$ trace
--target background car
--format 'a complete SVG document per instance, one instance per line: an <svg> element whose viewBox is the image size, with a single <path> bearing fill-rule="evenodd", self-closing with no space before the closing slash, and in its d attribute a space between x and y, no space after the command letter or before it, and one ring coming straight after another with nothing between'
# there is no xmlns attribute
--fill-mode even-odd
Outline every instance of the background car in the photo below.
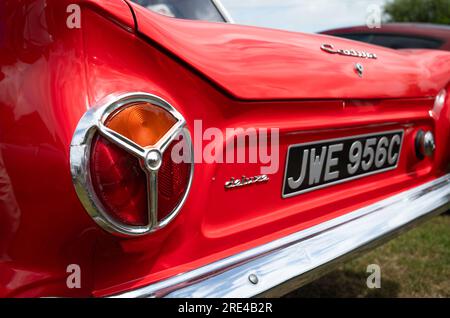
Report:
<svg viewBox="0 0 450 318"><path fill-rule="evenodd" d="M434 49L450 51L450 26L446 25L415 23L389 23L382 24L380 28L370 28L366 26L357 26L328 30L321 33L382 46L397 49Z"/></svg>

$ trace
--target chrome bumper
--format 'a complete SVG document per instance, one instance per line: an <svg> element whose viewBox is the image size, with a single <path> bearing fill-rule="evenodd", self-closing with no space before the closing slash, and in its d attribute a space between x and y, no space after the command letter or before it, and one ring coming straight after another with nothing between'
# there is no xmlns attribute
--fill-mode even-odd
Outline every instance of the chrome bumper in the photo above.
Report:
<svg viewBox="0 0 450 318"><path fill-rule="evenodd" d="M121 294L113 297L249 297L262 294L267 295L282 294L313 280L347 257L379 244L404 229L425 218L446 211L450 206L450 173L440 178L399 194L321 224L202 267L150 285Z"/></svg>

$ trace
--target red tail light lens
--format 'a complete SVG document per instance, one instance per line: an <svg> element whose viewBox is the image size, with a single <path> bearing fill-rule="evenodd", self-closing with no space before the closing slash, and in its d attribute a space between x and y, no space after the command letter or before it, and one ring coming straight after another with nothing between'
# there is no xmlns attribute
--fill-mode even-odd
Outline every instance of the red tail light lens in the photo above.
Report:
<svg viewBox="0 0 450 318"><path fill-rule="evenodd" d="M158 174L158 216L161 219L166 217L180 202L188 187L190 174L190 165L186 163L175 163L170 156L174 145L179 142L173 142L167 149L164 154L162 164Z"/></svg>
<svg viewBox="0 0 450 318"><path fill-rule="evenodd" d="M90 170L93 188L102 204L111 216L113 218L119 222L130 225L143 226L148 224L147 176L140 164L139 160L103 137L97 135L93 141L92 146Z"/></svg>
<svg viewBox="0 0 450 318"><path fill-rule="evenodd" d="M146 234L163 227L172 220L179 210L188 192L192 176L193 162L176 163L171 156L173 147L181 142L190 152L192 147L189 135L184 127L185 122L182 116L166 102L152 95L139 93L137 97L133 95L127 95L99 109L88 111L81 121L71 146L71 164L76 190L82 202L90 214L99 225L113 233L132 235ZM180 141L176 137L183 136ZM95 118L101 118L99 123Z"/></svg>

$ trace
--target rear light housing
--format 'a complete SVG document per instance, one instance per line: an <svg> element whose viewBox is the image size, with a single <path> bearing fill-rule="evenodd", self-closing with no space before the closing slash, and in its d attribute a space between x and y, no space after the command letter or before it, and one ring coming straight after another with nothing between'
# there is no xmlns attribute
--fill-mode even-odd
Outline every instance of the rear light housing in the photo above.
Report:
<svg viewBox="0 0 450 318"><path fill-rule="evenodd" d="M70 151L71 172L75 189L81 202L91 217L104 229L111 233L123 236L135 236L148 234L162 228L172 221L179 212L187 197L192 181L194 163L191 138L184 119L178 111L162 98L146 93L131 93L108 98L101 106L90 108L80 120L73 136ZM176 157L172 156L172 150L176 151L180 156Z"/></svg>

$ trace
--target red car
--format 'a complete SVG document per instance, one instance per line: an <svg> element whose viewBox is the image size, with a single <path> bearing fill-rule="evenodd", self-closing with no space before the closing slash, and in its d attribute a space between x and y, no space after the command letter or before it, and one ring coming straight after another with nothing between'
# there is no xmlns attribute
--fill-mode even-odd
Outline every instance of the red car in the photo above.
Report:
<svg viewBox="0 0 450 318"><path fill-rule="evenodd" d="M396 49L437 49L450 51L450 26L445 25L418 23L390 23L386 24L382 24L380 28L369 28L366 26L359 26L335 29L321 32L321 33L373 44Z"/></svg>
<svg viewBox="0 0 450 318"><path fill-rule="evenodd" d="M0 2L0 292L1 297L81 296L148 297L240 297L282 294L313 279L354 253L372 247L426 218L448 209L450 198L450 52L423 50L401 52L329 36L306 34L212 22L185 20L159 15L138 4L122 0L25 0Z"/></svg>

